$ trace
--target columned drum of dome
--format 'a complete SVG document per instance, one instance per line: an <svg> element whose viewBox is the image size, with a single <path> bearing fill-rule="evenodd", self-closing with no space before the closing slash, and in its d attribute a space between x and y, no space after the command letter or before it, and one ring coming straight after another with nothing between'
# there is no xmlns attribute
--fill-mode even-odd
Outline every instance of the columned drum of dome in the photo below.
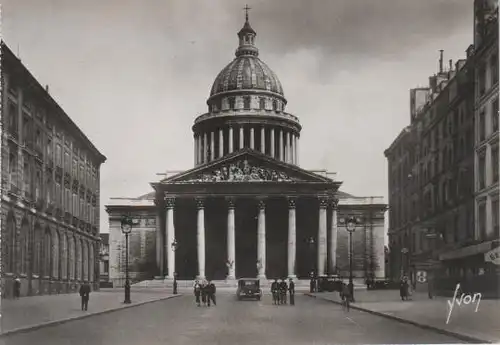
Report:
<svg viewBox="0 0 500 345"><path fill-rule="evenodd" d="M195 158L196 165L203 165L233 152L245 148L249 148L290 164L298 164L298 154L295 143L300 137L301 126L297 117L284 111L287 101L280 81L276 74L259 58L259 51L255 44L256 33L251 26L247 17L244 26L238 33L239 45L236 51L234 60L227 65L217 76L212 86L210 95L207 101L208 112L197 117L193 126L194 138L203 137L207 133L217 133L213 147L206 142L195 140L196 153ZM209 152L206 159L200 152ZM280 136L285 137L285 141L279 140ZM212 155L213 150L218 151ZM283 153L278 155L274 153Z"/></svg>

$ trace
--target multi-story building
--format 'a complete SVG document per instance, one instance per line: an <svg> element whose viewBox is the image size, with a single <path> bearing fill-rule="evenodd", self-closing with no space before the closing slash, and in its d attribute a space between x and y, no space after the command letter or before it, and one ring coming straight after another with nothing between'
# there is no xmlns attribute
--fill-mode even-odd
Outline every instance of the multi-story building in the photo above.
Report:
<svg viewBox="0 0 500 345"><path fill-rule="evenodd" d="M21 295L49 294L75 291L83 281L90 281L97 289L99 277L98 271L99 231L99 196L100 166L106 159L61 108L48 92L48 87L43 88L3 41L1 45L2 119L1 183L2 191L2 276L3 296L12 296L12 283L14 276L21 279Z"/></svg>
<svg viewBox="0 0 500 345"><path fill-rule="evenodd" d="M112 287L112 283L110 283L109 278L109 233L104 233L100 234L101 239L99 254L99 259L100 263L99 264L100 280L99 282L101 287Z"/></svg>
<svg viewBox="0 0 500 345"><path fill-rule="evenodd" d="M429 78L429 87L410 90L410 107L411 121L409 126L405 128L385 152L389 166L389 236L391 275L393 279L397 279L402 275L409 275L416 288L416 276L418 271L423 271L431 280L437 270L441 270L439 277L457 275L464 277L466 267L475 263L453 260L439 265L438 254L464 245L473 238L474 224L474 158L474 97L474 69L472 63L473 48L467 49L467 59L458 61L454 66L451 60L446 71L443 65L443 56L441 52L439 73Z"/></svg>

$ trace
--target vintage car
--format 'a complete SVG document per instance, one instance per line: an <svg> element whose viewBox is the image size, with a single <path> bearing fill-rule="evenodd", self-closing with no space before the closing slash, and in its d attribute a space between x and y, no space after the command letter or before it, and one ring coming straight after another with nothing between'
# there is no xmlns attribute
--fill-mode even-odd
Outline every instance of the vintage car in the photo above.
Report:
<svg viewBox="0 0 500 345"><path fill-rule="evenodd" d="M260 288L260 283L259 279L253 278L242 278L238 280L237 296L238 300L248 299L252 299L261 300L262 295L262 291Z"/></svg>
<svg viewBox="0 0 500 345"><path fill-rule="evenodd" d="M324 291L330 292L341 291L342 285L342 280L340 276L336 275L331 275L329 276L319 276L317 279L317 286L318 292L326 292Z"/></svg>

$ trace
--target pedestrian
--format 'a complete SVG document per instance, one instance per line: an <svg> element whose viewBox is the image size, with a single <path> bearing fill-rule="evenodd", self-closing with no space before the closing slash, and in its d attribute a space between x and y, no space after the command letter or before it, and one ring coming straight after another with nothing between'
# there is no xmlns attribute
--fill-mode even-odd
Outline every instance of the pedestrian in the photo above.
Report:
<svg viewBox="0 0 500 345"><path fill-rule="evenodd" d="M89 284L85 280L84 284L81 285L79 292L81 299L81 309L86 311L88 309L88 305L91 289Z"/></svg>
<svg viewBox="0 0 500 345"><path fill-rule="evenodd" d="M275 279L273 283L271 285L271 291L273 300L273 304L277 305L279 302L279 286L277 280Z"/></svg>
<svg viewBox="0 0 500 345"><path fill-rule="evenodd" d="M283 278L280 283L280 304L287 304L287 293L288 287L286 282Z"/></svg>
<svg viewBox="0 0 500 345"><path fill-rule="evenodd" d="M207 285L208 285L206 281L204 280L201 286L201 292L202 302L205 307L207 303L207 291L208 293Z"/></svg>
<svg viewBox="0 0 500 345"><path fill-rule="evenodd" d="M428 281L428 286L427 284L428 290L428 295L429 299L433 299L433 279L430 278Z"/></svg>
<svg viewBox="0 0 500 345"><path fill-rule="evenodd" d="M343 308L345 308L348 312L350 309L350 302L352 297L351 294L350 290L347 284L343 283L342 282L341 296Z"/></svg>
<svg viewBox="0 0 500 345"><path fill-rule="evenodd" d="M21 282L19 278L19 277L16 276L14 280L14 287L13 291L14 295L14 299L19 299L20 297L21 286Z"/></svg>
<svg viewBox="0 0 500 345"><path fill-rule="evenodd" d="M294 299L295 301L295 292L294 283L292 279L290 277L289 282L288 289L290 296L290 305L294 305L295 304Z"/></svg>
<svg viewBox="0 0 500 345"><path fill-rule="evenodd" d="M310 293L314 293L315 292L314 289L315 291L314 277L311 276L310 281Z"/></svg>
<svg viewBox="0 0 500 345"><path fill-rule="evenodd" d="M176 295L177 293L177 281L175 276L174 274L173 287L173 294Z"/></svg>
<svg viewBox="0 0 500 345"><path fill-rule="evenodd" d="M407 300L408 290L408 284L406 280L406 277L402 277L400 283L400 296L402 300L403 301Z"/></svg>
<svg viewBox="0 0 500 345"><path fill-rule="evenodd" d="M198 307L200 307L200 303L201 287L201 286L197 279L194 284L194 290L195 300Z"/></svg>
<svg viewBox="0 0 500 345"><path fill-rule="evenodd" d="M216 292L216 288L212 281L209 281L207 287L207 301L209 308L211 304L212 301L215 306L216 304L216 298L215 296Z"/></svg>

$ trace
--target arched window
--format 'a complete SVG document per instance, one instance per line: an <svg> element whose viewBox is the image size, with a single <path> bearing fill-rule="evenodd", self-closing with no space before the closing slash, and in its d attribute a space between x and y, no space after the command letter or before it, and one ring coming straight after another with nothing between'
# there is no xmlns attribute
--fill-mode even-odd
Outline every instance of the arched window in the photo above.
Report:
<svg viewBox="0 0 500 345"><path fill-rule="evenodd" d="M1 241L6 244L3 245L5 256L7 258L6 263L6 271L10 273L15 273L16 269L15 265L16 261L16 226L15 219L12 215L8 220L7 223L8 241Z"/></svg>
<svg viewBox="0 0 500 345"><path fill-rule="evenodd" d="M68 251L67 236L65 232L63 232L61 236L61 277L65 279L67 278L68 271L67 267L68 257Z"/></svg>
<svg viewBox="0 0 500 345"><path fill-rule="evenodd" d="M52 256L52 276L55 278L59 278L59 261L60 255L59 246L60 242L59 233L56 231L54 231L53 235Z"/></svg>
<svg viewBox="0 0 500 345"><path fill-rule="evenodd" d="M229 97L228 100L229 105L229 109L235 109L235 98L233 97Z"/></svg>
<svg viewBox="0 0 500 345"><path fill-rule="evenodd" d="M69 236L69 256L68 265L69 265L68 269L68 273L71 280L74 280L75 278L75 240L73 236Z"/></svg>
<svg viewBox="0 0 500 345"><path fill-rule="evenodd" d="M273 110L276 111L277 111L277 101L275 100L273 100Z"/></svg>
<svg viewBox="0 0 500 345"><path fill-rule="evenodd" d="M89 268L88 261L89 263L88 256L89 258L88 253L89 255L87 243L86 241L83 241L82 247L83 255L83 279L84 281L88 281L89 280L88 275L89 270L87 269Z"/></svg>
<svg viewBox="0 0 500 345"><path fill-rule="evenodd" d="M51 232L49 228L47 228L44 235L44 265L43 272L44 276L50 276L51 270L51 259L52 255L51 248L52 247L51 243L52 241Z"/></svg>
<svg viewBox="0 0 500 345"><path fill-rule="evenodd" d="M30 232L28 220L24 220L22 224L20 238L19 252L20 252L19 258L20 268L20 274L27 274L28 271L29 261L28 255L29 251L29 244Z"/></svg>
<svg viewBox="0 0 500 345"><path fill-rule="evenodd" d="M37 225L34 230L34 246L33 267L33 273L39 275L41 274L41 255L42 247L41 249L42 233L41 228Z"/></svg>

